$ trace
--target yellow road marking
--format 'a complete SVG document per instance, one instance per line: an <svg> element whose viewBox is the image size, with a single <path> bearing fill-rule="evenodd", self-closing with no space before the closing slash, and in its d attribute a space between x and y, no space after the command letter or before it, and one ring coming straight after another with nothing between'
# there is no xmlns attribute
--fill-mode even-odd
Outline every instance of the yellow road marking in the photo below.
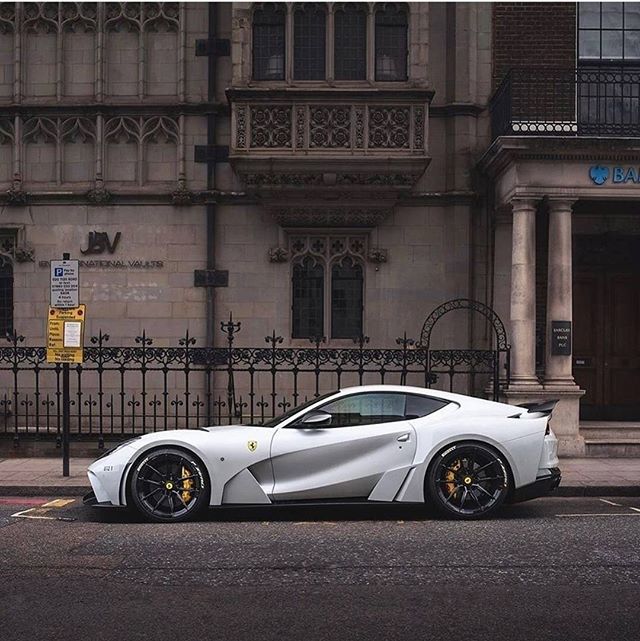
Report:
<svg viewBox="0 0 640 641"><path fill-rule="evenodd" d="M61 508L71 503L75 502L75 499L55 499L36 507L14 513L10 517L33 519L56 520L71 521L75 520L75 518L48 516L44 516L47 514L54 508Z"/></svg>
<svg viewBox="0 0 640 641"><path fill-rule="evenodd" d="M56 499L51 501L40 506L42 508L60 508L65 506L75 501L75 499Z"/></svg>

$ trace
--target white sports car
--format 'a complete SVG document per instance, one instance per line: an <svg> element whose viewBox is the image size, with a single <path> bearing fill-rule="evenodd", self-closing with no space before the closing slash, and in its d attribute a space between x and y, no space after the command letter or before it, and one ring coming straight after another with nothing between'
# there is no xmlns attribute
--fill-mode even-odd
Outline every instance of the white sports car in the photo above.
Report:
<svg viewBox="0 0 640 641"><path fill-rule="evenodd" d="M547 424L555 402L514 406L451 393L404 386L376 385L345 389L320 396L261 426L243 425L157 432L137 437L104 454L87 469L93 491L84 498L89 505L133 506L148 520L168 522L188 520L207 506L346 501L432 503L444 514L454 518L475 519L493 514L505 500L519 501L547 494L560 484L556 439Z"/></svg>

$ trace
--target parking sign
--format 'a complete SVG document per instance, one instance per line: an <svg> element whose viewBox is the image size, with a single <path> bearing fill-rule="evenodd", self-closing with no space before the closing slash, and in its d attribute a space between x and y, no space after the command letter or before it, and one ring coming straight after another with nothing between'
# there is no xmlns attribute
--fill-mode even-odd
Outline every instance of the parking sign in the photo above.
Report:
<svg viewBox="0 0 640 641"><path fill-rule="evenodd" d="M65 309L78 307L79 301L79 281L78 260L53 260L51 264L50 293L50 306L56 308Z"/></svg>

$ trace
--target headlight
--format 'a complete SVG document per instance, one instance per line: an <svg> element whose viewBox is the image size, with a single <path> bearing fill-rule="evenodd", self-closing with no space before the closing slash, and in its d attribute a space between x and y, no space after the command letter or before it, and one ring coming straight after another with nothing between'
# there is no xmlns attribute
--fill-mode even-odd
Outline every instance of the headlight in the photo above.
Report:
<svg viewBox="0 0 640 641"><path fill-rule="evenodd" d="M140 436L137 436L122 442L115 446L105 451L101 454L95 459L96 461L101 459L113 453L117 450L126 445L140 438Z"/></svg>

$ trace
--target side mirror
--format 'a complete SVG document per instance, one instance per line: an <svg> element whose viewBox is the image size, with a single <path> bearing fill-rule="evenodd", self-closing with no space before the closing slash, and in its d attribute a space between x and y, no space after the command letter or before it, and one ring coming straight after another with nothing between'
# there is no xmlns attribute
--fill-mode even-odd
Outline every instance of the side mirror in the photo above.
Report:
<svg viewBox="0 0 640 641"><path fill-rule="evenodd" d="M298 425L301 427L326 427L330 425L332 420L332 415L328 413L320 411L312 411L305 415L299 423Z"/></svg>

